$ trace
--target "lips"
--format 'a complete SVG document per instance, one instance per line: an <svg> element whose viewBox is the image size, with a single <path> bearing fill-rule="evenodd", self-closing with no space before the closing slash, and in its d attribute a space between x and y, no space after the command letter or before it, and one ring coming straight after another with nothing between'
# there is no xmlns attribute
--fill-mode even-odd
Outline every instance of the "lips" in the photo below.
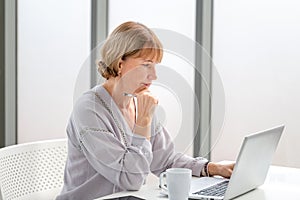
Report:
<svg viewBox="0 0 300 200"><path fill-rule="evenodd" d="M142 83L143 86L147 87L147 88L151 86L151 83Z"/></svg>

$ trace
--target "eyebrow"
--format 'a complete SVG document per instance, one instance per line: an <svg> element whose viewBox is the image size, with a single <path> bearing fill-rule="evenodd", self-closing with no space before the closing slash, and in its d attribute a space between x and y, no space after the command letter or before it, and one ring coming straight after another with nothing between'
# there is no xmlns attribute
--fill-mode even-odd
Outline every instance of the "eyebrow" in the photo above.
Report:
<svg viewBox="0 0 300 200"><path fill-rule="evenodd" d="M153 63L153 61L151 60L142 60L145 62L149 62Z"/></svg>

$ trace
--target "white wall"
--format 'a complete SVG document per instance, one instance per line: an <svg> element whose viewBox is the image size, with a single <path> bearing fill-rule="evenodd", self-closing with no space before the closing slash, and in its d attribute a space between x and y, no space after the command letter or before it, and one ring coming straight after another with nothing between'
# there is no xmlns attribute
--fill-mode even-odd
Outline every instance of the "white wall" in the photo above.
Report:
<svg viewBox="0 0 300 200"><path fill-rule="evenodd" d="M300 94L299 90L300 80L300 58L299 54L300 38L300 15L299 10L300 2L296 0L281 1L277 0L247 0L243 1L234 0L214 1L214 26L213 59L223 81L226 98L226 117L222 133L213 132L213 143L216 143L216 138L220 136L212 152L212 160L235 159L244 135L284 123L286 127L274 159L274 163L287 166L300 167L300 148L298 144L300 140L299 129L300 109Z"/></svg>
<svg viewBox="0 0 300 200"><path fill-rule="evenodd" d="M66 0L62 1L58 0L20 0L18 3L18 143L47 139L67 137L65 130L72 108L74 87L76 79L82 64L90 52L90 31L91 17L90 1L82 0ZM86 80L82 84L87 90L89 87L89 76L86 76Z"/></svg>
<svg viewBox="0 0 300 200"><path fill-rule="evenodd" d="M120 24L126 21L134 21L142 23L151 28L162 29L166 29L183 35L191 40L195 40L195 1L173 0L166 0L162 1L158 0L154 0L150 1L146 0L128 0L124 1L116 0L109 0L109 33ZM160 110L164 116L164 119L163 123L168 130L173 139L176 137L176 151L184 151L191 155L193 151L192 145L193 139L193 100L192 96L194 93L189 93L189 97L190 101L187 103L180 99L176 93L172 89L174 85L164 85L170 88L155 86L151 86L151 90L159 99ZM183 79L187 81L193 91L194 89L194 70L193 65L187 62L176 54L165 52L163 60L161 64L175 70ZM157 65L158 79L156 82L160 83L164 82L158 77L163 77L167 74L160 74L160 67ZM189 118L185 119L182 119L182 112L189 112ZM179 132L178 131L183 124L186 127L183 131ZM192 55L194 52L194 48L192 45L189 49ZM180 45L180 41L173 40L172 43ZM174 82L179 81L174 78ZM163 39L162 43L166 46ZM169 75L167 78L172 79ZM170 37L172 37L172 33L170 33Z"/></svg>
<svg viewBox="0 0 300 200"><path fill-rule="evenodd" d="M72 110L73 97L78 98L80 92L89 89L89 69L86 60L90 55L90 23L91 7L90 1L82 0L66 0L62 1L54 0L20 0L18 4L18 143L47 139L66 137L65 130L69 116ZM109 33L117 26L126 21L131 20L143 23L151 28L164 29L170 30L193 41L195 37L195 1L173 0L160 1L132 0L123 1L115 0L109 0ZM187 96L189 103L181 102L171 85L164 85L170 88L153 85L152 90L160 99L160 113L164 120L163 122L170 131L173 138L177 137L179 141L183 139L187 141L189 146L180 142L176 146L178 151L186 151L192 155L193 129L193 104L192 97ZM176 71L189 85L192 92L194 87L194 74L193 61L189 63L178 55L165 52L162 64ZM186 112L190 115L188 119L182 119L182 112ZM188 54L194 55L194 46L190 46ZM184 122L186 129L178 133ZM180 45L177 40L175 44ZM190 91L190 95L195 94Z"/></svg>

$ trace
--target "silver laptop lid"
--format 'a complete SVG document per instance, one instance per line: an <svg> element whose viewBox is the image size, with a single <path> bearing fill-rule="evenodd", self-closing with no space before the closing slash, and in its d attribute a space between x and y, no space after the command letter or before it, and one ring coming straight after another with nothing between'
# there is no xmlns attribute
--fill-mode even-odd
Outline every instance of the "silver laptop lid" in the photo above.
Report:
<svg viewBox="0 0 300 200"><path fill-rule="evenodd" d="M277 127L256 133L245 137L238 156L235 167L227 188L224 199L230 199L236 197L256 188L264 183L267 173L278 144L284 128L284 125Z"/></svg>

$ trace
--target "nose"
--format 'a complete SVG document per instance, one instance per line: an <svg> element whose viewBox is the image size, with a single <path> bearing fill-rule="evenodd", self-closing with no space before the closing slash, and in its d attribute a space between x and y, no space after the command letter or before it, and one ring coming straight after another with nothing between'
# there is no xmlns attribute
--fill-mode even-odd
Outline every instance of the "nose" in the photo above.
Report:
<svg viewBox="0 0 300 200"><path fill-rule="evenodd" d="M148 79L152 81L152 80L156 80L157 78L155 66L153 67L152 67L148 75Z"/></svg>

